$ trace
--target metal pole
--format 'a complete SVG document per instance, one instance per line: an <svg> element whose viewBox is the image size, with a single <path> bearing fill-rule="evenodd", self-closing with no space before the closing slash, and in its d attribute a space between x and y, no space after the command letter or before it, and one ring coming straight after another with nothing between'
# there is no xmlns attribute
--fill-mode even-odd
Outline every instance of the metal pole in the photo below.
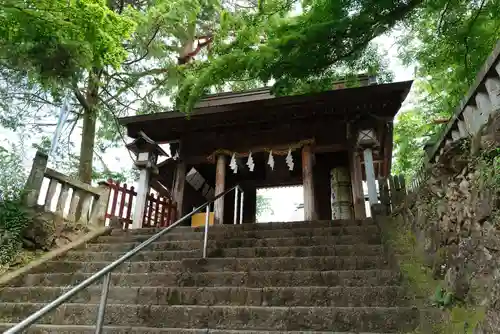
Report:
<svg viewBox="0 0 500 334"><path fill-rule="evenodd" d="M95 333L97 334L101 334L104 323L104 319L109 289L111 274L111 272L109 272L104 276L103 280L103 284L101 292L101 297L98 312L96 323L96 329Z"/></svg>
<svg viewBox="0 0 500 334"><path fill-rule="evenodd" d="M244 197L244 193L245 192L241 191L240 208L240 215L239 224L242 224L243 218L243 209Z"/></svg>
<svg viewBox="0 0 500 334"><path fill-rule="evenodd" d="M203 254L203 258L206 258L207 256L207 252L208 234L209 223L210 211L210 204L208 204L206 208L205 227L204 235Z"/></svg>
<svg viewBox="0 0 500 334"><path fill-rule="evenodd" d="M234 209L234 214L233 223L236 224L237 224L238 212L238 188L235 188L235 192Z"/></svg>

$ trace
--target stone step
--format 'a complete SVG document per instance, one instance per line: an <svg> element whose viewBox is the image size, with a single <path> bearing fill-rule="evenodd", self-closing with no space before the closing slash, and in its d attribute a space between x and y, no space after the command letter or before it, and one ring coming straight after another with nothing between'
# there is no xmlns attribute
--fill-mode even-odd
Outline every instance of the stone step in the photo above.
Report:
<svg viewBox="0 0 500 334"><path fill-rule="evenodd" d="M237 257L241 258L252 257L287 257L285 256L296 257L325 256L364 256L368 255L375 256L383 256L385 255L383 246L374 244L342 245L331 244L333 245L311 246L286 246L264 247L251 247L229 248L224 248L208 249L207 253L209 257Z"/></svg>
<svg viewBox="0 0 500 334"><path fill-rule="evenodd" d="M63 259L58 261L48 261L43 265L31 271L33 273L74 273L78 272L87 273L93 273L102 269L113 262L96 262L67 261ZM185 267L183 266L181 261L166 261L128 262L128 261L118 266L117 266L114 272L119 273L138 273L159 272L163 273L170 272L181 272L185 270Z"/></svg>
<svg viewBox="0 0 500 334"><path fill-rule="evenodd" d="M318 256L314 257L285 257L263 258L212 258L204 259L200 258L186 259L178 261L128 261L116 267L115 272L129 273L170 272L181 272L185 271L196 272L241 271L275 271L282 270L286 271L299 270L316 270L320 271L339 270L388 269L389 265L385 257L379 256L331 256L329 257ZM37 268L33 273L65 273L78 272L91 273L102 269L113 262L93 262L67 261L65 258L58 261L48 261L44 265Z"/></svg>
<svg viewBox="0 0 500 334"><path fill-rule="evenodd" d="M302 330L325 331L378 331L391 332L410 331L418 327L419 311L411 308L371 307L352 308L332 307L265 307L233 306L189 306L108 304L106 310L105 325L139 326L156 327L202 329L206 328L225 329L270 330ZM41 322L51 324L88 325L95 324L97 307L91 304L64 304L56 311L45 316ZM27 303L0 303L0 312L3 321L10 323L19 321L41 308L45 304Z"/></svg>
<svg viewBox="0 0 500 334"><path fill-rule="evenodd" d="M362 244L377 245L381 245L381 239L379 235L367 236L361 236L347 235L349 236L327 237L302 237L254 239L252 238L243 239L211 240L208 241L207 247L212 249L225 248L258 247L287 247L331 245L357 245ZM141 240L130 240L121 242L106 240L101 237L94 243L87 244L85 249L92 251L117 251L124 252L138 245ZM145 250L153 251L162 250L198 250L203 248L203 240L191 240L189 241L162 241L154 242L148 246Z"/></svg>
<svg viewBox="0 0 500 334"><path fill-rule="evenodd" d="M249 272L209 272L195 273L191 272L131 274L127 273L114 273L111 277L111 284L117 286L149 286L212 287L227 286L251 287L322 286L375 286L400 285L400 274L391 270L352 270L350 271L271 271ZM29 274L24 277L12 282L11 286L71 286L91 276L93 273L49 273L45 274Z"/></svg>
<svg viewBox="0 0 500 334"><path fill-rule="evenodd" d="M317 256L313 257L285 257L263 258L219 258L197 259L186 259L182 260L182 266L191 272L240 271L272 271L315 270L319 271L344 270L389 269L389 264L385 257L381 256L332 256L328 257L322 256Z"/></svg>
<svg viewBox="0 0 500 334"><path fill-rule="evenodd" d="M188 258L200 258L202 254L201 250L186 251L184 250L179 250L175 251L141 251L130 259L131 262L144 261L176 261ZM90 261L101 262L113 261L124 255L124 252L99 252L80 250L78 251L71 251L66 254L60 259L66 261L79 261L86 262Z"/></svg>
<svg viewBox="0 0 500 334"><path fill-rule="evenodd" d="M384 255L383 247L378 245L361 245L357 246L351 245L330 245L332 246L277 247L253 247L218 249L207 249L208 257L216 258L223 257L237 257L241 258L264 257L287 257L330 256L361 256L365 255L380 256ZM187 258L196 258L201 256L201 250L186 251L180 250L175 251L142 251L133 257L130 261L158 261L179 260ZM124 252L114 252L102 251L102 252L79 250L81 251L70 251L64 256L64 260L71 261L111 261L115 260L124 254Z"/></svg>
<svg viewBox="0 0 500 334"><path fill-rule="evenodd" d="M192 287L113 287L109 290L108 303L113 304L140 304L163 305L211 305L264 306L318 306L341 307L370 307L381 306L385 307L408 306L409 302L402 287L398 286L350 287L277 287L255 288L233 287L206 287L202 288ZM55 299L70 289L61 287L20 287L16 288L4 288L0 294L2 302L47 303ZM89 303L98 304L101 296L101 288L93 286L79 293L71 299L71 303Z"/></svg>
<svg viewBox="0 0 500 334"><path fill-rule="evenodd" d="M350 227L355 226L375 226L373 219L365 219L363 220L344 220L322 221L316 221L306 222L302 221L294 222L277 222L263 223L241 224L236 225L232 224L216 225L210 226L210 231L244 231L267 230L276 230L304 228L318 228L339 227L346 226ZM132 229L125 231L116 229L112 231L112 235L148 234L154 234L160 231L162 228L142 228L138 229ZM199 232L203 232L205 227L198 227L180 226L173 229L170 233Z"/></svg>
<svg viewBox="0 0 500 334"><path fill-rule="evenodd" d="M367 237L380 234L378 227L374 225L368 226L355 226L333 227L322 228L300 227L292 229L253 230L219 229L209 229L209 239L214 240L241 239L253 238L256 239L270 238L289 237L337 236L351 236L351 235ZM160 237L159 240L166 241L202 240L204 236L203 230L197 231L191 231L187 230L177 231L175 229ZM146 240L154 234L152 233L148 234L126 233L122 233L117 235L102 236L98 238L98 242L121 242L133 240L136 241L142 241Z"/></svg>
<svg viewBox="0 0 500 334"><path fill-rule="evenodd" d="M102 331L106 334L388 334L386 333L349 332L315 331L270 331L234 330L202 329L163 328L131 327L105 326ZM95 334L95 326L86 326L82 325L78 326L74 325L35 325L26 332L29 334ZM0 330L5 330L13 326L14 324L0 324Z"/></svg>

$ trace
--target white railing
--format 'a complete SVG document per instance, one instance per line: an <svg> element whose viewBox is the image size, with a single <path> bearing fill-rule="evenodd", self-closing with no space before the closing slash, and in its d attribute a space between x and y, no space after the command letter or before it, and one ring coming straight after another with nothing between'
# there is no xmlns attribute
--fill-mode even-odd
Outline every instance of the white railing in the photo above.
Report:
<svg viewBox="0 0 500 334"><path fill-rule="evenodd" d="M104 225L106 209L109 198L109 188L104 183L98 187L94 187L74 179L47 167L48 156L41 152L37 152L33 162L33 166L25 187L26 192L26 204L31 207L41 205L46 212L53 212L56 216L68 221L96 225Z"/></svg>

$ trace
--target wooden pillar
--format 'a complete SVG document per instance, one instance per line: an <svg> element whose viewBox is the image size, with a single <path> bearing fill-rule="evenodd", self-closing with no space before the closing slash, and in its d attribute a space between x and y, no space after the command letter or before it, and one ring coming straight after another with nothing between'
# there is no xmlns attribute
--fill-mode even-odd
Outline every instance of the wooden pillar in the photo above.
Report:
<svg viewBox="0 0 500 334"><path fill-rule="evenodd" d="M305 145L302 150L302 175L303 181L304 203L304 221L311 221L317 219L315 207L314 189L313 182L313 153L311 145Z"/></svg>
<svg viewBox="0 0 500 334"><path fill-rule="evenodd" d="M362 174L360 154L353 149L349 153L349 163L351 179L352 192L354 213L355 219L362 219L366 218L365 202L364 195L362 180Z"/></svg>
<svg viewBox="0 0 500 334"><path fill-rule="evenodd" d="M186 166L185 162L179 161L176 168L175 177L173 191L173 199L176 205L177 220L184 216L185 212L184 213L183 206L184 192L186 180Z"/></svg>
<svg viewBox="0 0 500 334"><path fill-rule="evenodd" d="M218 155L216 164L215 197L225 191L225 185L226 163L226 156L222 155ZM224 224L224 197L215 201L214 212L215 224Z"/></svg>
<svg viewBox="0 0 500 334"><path fill-rule="evenodd" d="M257 189L253 183L249 183L244 186L244 192L243 215L243 223L256 223L256 213Z"/></svg>
<svg viewBox="0 0 500 334"><path fill-rule="evenodd" d="M365 169L367 186L368 190L368 194L370 205L378 204L378 199L376 187L375 173L374 168L372 148L365 148L363 152L364 156Z"/></svg>

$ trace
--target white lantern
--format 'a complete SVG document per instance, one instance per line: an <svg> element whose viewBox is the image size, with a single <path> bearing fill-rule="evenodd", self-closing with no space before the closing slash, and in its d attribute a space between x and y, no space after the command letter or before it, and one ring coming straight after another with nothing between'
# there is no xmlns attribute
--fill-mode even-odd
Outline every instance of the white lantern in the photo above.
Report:
<svg viewBox="0 0 500 334"><path fill-rule="evenodd" d="M362 146L376 146L379 144L378 141L375 131L372 129L366 129L364 130L360 130L358 136L358 144Z"/></svg>

